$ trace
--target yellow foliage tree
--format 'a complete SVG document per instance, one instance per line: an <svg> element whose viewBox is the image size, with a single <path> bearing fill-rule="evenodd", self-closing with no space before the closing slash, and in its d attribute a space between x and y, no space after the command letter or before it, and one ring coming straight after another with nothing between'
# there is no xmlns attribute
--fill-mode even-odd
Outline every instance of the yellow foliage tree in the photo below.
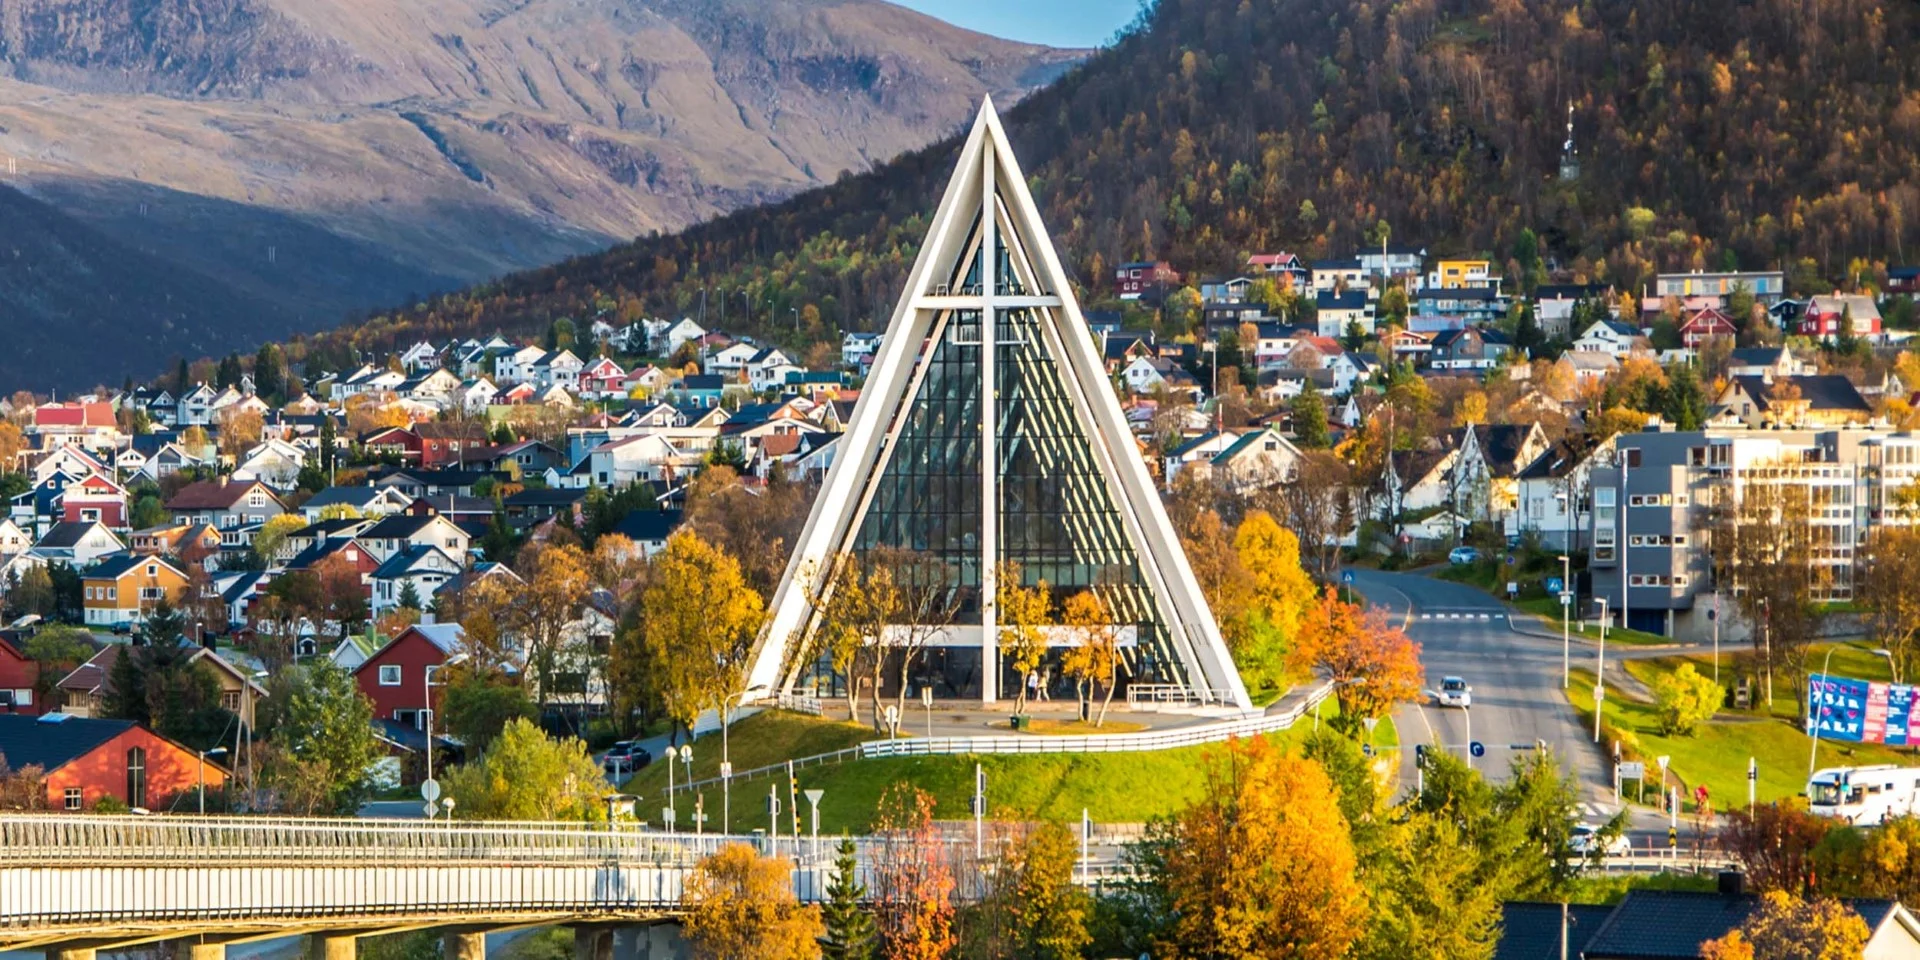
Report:
<svg viewBox="0 0 1920 960"><path fill-rule="evenodd" d="M1104 686L1105 694L1094 725L1102 726L1117 683L1118 670L1121 664L1118 648L1118 628L1107 606L1093 590L1085 590L1070 596L1063 606L1062 625L1073 634L1078 643L1066 651L1062 659L1062 671L1076 682L1076 691L1082 703L1089 702L1096 685Z"/></svg>
<svg viewBox="0 0 1920 960"><path fill-rule="evenodd" d="M643 636L651 661L658 666L652 679L669 715L689 729L703 709L715 709L721 722L723 761L730 760L727 727L745 681L746 662L766 615L763 599L746 583L738 561L692 532L681 530L669 539L666 548L656 557L642 600Z"/></svg>
<svg viewBox="0 0 1920 960"><path fill-rule="evenodd" d="M1702 956L1711 960L1861 960L1870 931L1858 914L1835 899L1802 900L1778 889L1763 894L1759 906L1740 927L1721 938L1702 944Z"/></svg>
<svg viewBox="0 0 1920 960"><path fill-rule="evenodd" d="M682 902L686 909L682 930L696 958L706 960L810 960L821 956L819 940L826 932L817 907L799 904L792 888L792 863L784 858L762 857L746 844L730 844L701 861L687 882Z"/></svg>
<svg viewBox="0 0 1920 960"><path fill-rule="evenodd" d="M1237 642L1232 650L1244 677L1252 684L1277 687L1283 678L1285 658L1298 633L1302 618L1315 602L1315 586L1301 564L1298 537L1263 510L1249 512L1235 531L1233 544L1239 567L1245 571L1249 584L1246 614L1251 620L1245 628L1234 631Z"/></svg>
<svg viewBox="0 0 1920 960"><path fill-rule="evenodd" d="M1028 676L1038 669L1046 650L1045 627L1050 619L1050 591L1045 579L1030 587L1022 585L1022 572L1019 563L1003 561L995 574L1001 652L1016 676L1016 714L1024 715L1027 702Z"/></svg>
<svg viewBox="0 0 1920 960"><path fill-rule="evenodd" d="M446 789L455 801L454 813L464 818L532 821L536 820L605 821L605 796L613 791L599 765L587 752L584 742L577 739L553 740L527 719L515 717L507 725L479 760L455 767L446 774Z"/></svg>

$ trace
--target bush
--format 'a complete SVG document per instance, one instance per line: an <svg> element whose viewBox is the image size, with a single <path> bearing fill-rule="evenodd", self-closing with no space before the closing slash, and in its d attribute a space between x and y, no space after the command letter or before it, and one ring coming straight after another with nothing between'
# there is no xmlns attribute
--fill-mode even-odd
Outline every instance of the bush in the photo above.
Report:
<svg viewBox="0 0 1920 960"><path fill-rule="evenodd" d="M1666 735L1691 735L1699 724L1712 716L1723 700L1721 689L1712 679L1699 673L1689 662L1671 673L1655 677L1649 685L1652 691L1661 732Z"/></svg>

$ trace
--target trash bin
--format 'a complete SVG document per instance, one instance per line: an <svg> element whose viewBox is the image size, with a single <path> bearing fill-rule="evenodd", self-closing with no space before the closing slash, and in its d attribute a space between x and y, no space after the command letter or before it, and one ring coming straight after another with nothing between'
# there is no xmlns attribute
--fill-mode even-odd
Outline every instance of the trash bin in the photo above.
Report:
<svg viewBox="0 0 1920 960"><path fill-rule="evenodd" d="M1011 725L1014 730L1019 731L1027 731L1031 729L1031 717L1027 715L1014 715L1011 719Z"/></svg>

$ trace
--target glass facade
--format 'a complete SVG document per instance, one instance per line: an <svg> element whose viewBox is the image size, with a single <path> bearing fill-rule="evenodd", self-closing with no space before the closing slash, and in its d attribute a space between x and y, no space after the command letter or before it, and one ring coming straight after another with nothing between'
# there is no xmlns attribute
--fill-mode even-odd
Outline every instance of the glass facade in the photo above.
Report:
<svg viewBox="0 0 1920 960"><path fill-rule="evenodd" d="M997 311L994 325L998 484L998 558L1019 563L1026 582L1048 581L1058 600L1083 589L1097 589L1118 622L1135 626L1137 643L1127 651L1129 678L1137 682L1185 682L1117 504L1074 406L1060 361L1046 341L1045 316L1031 307ZM980 624L981 551L982 319L980 311L953 311L932 325L936 341L918 354L924 368L918 389L903 410L896 440L851 545L857 555L888 548L939 558L958 596L960 625ZM931 655L928 670L956 690L977 684L978 648L950 647ZM995 293L1015 297L1025 293L1002 246ZM980 287L977 246L956 292L974 296ZM1022 681L1010 675L1000 680L1004 690Z"/></svg>

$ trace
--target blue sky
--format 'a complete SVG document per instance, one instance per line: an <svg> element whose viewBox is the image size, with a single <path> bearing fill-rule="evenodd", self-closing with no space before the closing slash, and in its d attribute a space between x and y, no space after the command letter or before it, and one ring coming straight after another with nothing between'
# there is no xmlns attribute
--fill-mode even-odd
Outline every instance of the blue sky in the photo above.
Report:
<svg viewBox="0 0 1920 960"><path fill-rule="evenodd" d="M1140 0L894 0L902 4L967 28L1011 39L1068 47L1090 47L1106 42L1117 29L1131 21L1137 13Z"/></svg>

